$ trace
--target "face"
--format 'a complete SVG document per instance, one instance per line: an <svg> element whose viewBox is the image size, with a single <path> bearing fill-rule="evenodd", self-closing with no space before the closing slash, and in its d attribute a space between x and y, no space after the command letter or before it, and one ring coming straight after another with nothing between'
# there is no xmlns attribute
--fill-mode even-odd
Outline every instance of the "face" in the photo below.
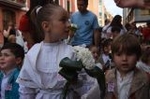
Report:
<svg viewBox="0 0 150 99"><path fill-rule="evenodd" d="M16 61L17 61L14 54L9 50L11 49L3 49L0 54L0 70L1 70L5 72L6 72L12 69L16 66Z"/></svg>
<svg viewBox="0 0 150 99"><path fill-rule="evenodd" d="M90 50L95 60L98 60L99 56L99 51L97 47L92 47Z"/></svg>
<svg viewBox="0 0 150 99"><path fill-rule="evenodd" d="M111 50L111 45L107 45L109 46L105 46L103 49L103 51L105 54L109 54Z"/></svg>
<svg viewBox="0 0 150 99"><path fill-rule="evenodd" d="M48 27L48 31L46 31L50 33L49 38L51 38L51 40L56 41L60 40L65 39L68 37L70 28L70 22L68 20L69 17L67 12L64 10L57 10L53 13L55 14L51 17L51 21L49 23Z"/></svg>
<svg viewBox="0 0 150 99"><path fill-rule="evenodd" d="M77 4L78 10L82 13L86 12L87 8L87 6L84 1L85 0L77 0Z"/></svg>
<svg viewBox="0 0 150 99"><path fill-rule="evenodd" d="M16 43L16 39L15 35L11 35L8 37L8 41L12 43Z"/></svg>
<svg viewBox="0 0 150 99"><path fill-rule="evenodd" d="M138 59L137 58L136 54L131 54L121 53L117 52L119 53L114 53L113 58L115 65L120 73L125 73L123 74L130 72L128 71L132 71L135 66Z"/></svg>

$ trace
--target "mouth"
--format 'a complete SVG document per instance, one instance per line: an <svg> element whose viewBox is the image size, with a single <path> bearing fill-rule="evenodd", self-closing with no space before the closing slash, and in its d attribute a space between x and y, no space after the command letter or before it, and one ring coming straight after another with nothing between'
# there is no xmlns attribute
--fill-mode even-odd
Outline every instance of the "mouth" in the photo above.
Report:
<svg viewBox="0 0 150 99"><path fill-rule="evenodd" d="M68 34L70 30L68 29L64 31L66 32L64 33L67 33Z"/></svg>
<svg viewBox="0 0 150 99"><path fill-rule="evenodd" d="M124 63L120 65L124 68L128 68L129 67L127 63Z"/></svg>
<svg viewBox="0 0 150 99"><path fill-rule="evenodd" d="M6 63L4 62L0 62L0 65L4 65Z"/></svg>

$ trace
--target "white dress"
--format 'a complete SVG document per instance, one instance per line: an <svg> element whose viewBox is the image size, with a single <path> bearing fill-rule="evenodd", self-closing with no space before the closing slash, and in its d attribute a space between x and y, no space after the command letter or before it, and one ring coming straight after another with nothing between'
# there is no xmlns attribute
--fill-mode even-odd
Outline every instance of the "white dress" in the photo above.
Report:
<svg viewBox="0 0 150 99"><path fill-rule="evenodd" d="M19 76L17 80L20 86L19 90L20 94L20 99L61 99L62 91L66 82L66 81L62 76L58 74L58 72L60 69L59 64L61 60L65 57L68 57L72 59L76 59L74 57L74 51L70 45L66 45L66 44L62 42L54 43L47 43L47 44L42 42L42 43L34 45L31 49L27 54L25 58L24 63ZM72 99L73 97L73 95L71 91L70 92L67 98L68 99ZM81 92L81 90L78 91ZM81 88L76 88L79 89Z"/></svg>

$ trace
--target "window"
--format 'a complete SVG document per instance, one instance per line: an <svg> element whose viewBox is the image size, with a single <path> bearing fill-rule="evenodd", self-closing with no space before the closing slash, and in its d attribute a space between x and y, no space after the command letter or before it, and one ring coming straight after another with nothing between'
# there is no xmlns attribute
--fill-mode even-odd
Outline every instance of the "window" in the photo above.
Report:
<svg viewBox="0 0 150 99"><path fill-rule="evenodd" d="M16 15L15 17L15 12L8 10L3 10L3 27L4 29L7 28L7 24L10 22L11 22L15 23L16 21L16 17L15 19Z"/></svg>

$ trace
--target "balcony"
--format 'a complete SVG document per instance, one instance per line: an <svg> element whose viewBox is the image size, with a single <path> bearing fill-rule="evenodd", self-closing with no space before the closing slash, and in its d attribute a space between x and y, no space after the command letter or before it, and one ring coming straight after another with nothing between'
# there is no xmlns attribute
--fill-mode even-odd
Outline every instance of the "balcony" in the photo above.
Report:
<svg viewBox="0 0 150 99"><path fill-rule="evenodd" d="M25 7L25 4L26 0L0 0L0 5L2 5L13 8L20 9L23 7Z"/></svg>

